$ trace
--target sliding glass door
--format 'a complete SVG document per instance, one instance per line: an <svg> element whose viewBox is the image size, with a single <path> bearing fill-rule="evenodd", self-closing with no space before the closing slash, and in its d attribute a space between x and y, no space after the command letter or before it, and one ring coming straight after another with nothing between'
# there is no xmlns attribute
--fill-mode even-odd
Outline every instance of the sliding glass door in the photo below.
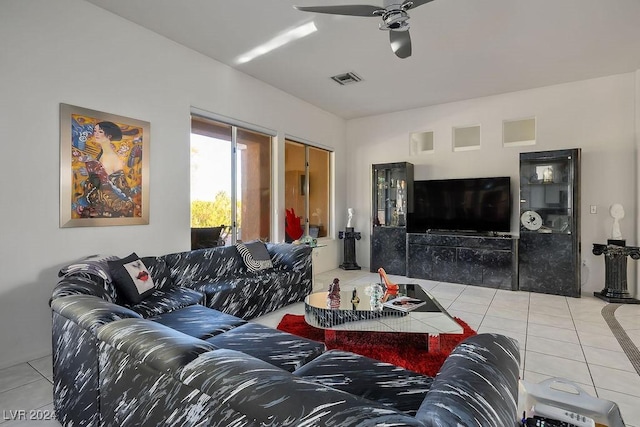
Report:
<svg viewBox="0 0 640 427"><path fill-rule="evenodd" d="M257 239L270 241L271 207L271 155L272 137L266 134L194 115L192 119L191 146L191 213L192 247L194 243L193 235L213 232L214 239L219 230L220 234L217 240L217 245L232 244L238 241L247 241Z"/></svg>
<svg viewBox="0 0 640 427"><path fill-rule="evenodd" d="M286 239L290 241L298 238L295 225L300 224L300 228L303 235L309 235L315 238L328 236L330 231L331 212L330 205L330 176L331 152L296 141L285 140L285 207L289 212L293 211L296 215L287 217L296 223L286 225Z"/></svg>

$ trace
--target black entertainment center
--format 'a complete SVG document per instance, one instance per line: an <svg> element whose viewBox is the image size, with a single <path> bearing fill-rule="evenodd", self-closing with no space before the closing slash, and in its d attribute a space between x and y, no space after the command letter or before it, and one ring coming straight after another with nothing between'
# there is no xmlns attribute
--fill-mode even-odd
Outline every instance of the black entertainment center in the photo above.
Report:
<svg viewBox="0 0 640 427"><path fill-rule="evenodd" d="M580 260L580 148L576 149L520 153L519 190L517 204L512 203L511 177L486 177L413 181L413 164L406 163L373 164L373 205L370 270L375 273L381 266L389 273L430 280L577 297L581 295ZM520 220L519 237L511 234L514 209Z"/></svg>
<svg viewBox="0 0 640 427"><path fill-rule="evenodd" d="M414 209L407 217L407 277L417 278L513 290L518 289L517 248L517 239L507 233L511 230L511 194L510 177L491 177L418 181L414 181Z"/></svg>
<svg viewBox="0 0 640 427"><path fill-rule="evenodd" d="M428 233L407 233L407 277L481 286L509 290L518 290L517 246L517 239L509 235L498 235L462 233L432 232Z"/></svg>

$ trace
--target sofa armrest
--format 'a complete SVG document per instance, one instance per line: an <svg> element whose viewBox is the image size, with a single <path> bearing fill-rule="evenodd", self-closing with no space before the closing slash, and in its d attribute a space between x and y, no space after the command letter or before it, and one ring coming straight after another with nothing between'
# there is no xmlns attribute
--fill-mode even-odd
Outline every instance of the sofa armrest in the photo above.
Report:
<svg viewBox="0 0 640 427"><path fill-rule="evenodd" d="M307 245L297 245L286 243L269 243L266 245L275 268L284 268L295 271L302 271L308 268L311 272L311 260L312 248Z"/></svg>
<svg viewBox="0 0 640 427"><path fill-rule="evenodd" d="M139 319L129 318L110 323L100 328L97 334L99 340L103 341L118 350L131 355L135 359L144 363L160 372L169 370L175 373L201 354L216 349L214 345L200 339L190 336L159 323L146 319Z"/></svg>
<svg viewBox="0 0 640 427"><path fill-rule="evenodd" d="M57 298L72 295L88 295L95 296L110 302L114 302L113 296L108 293L104 286L104 279L89 273L80 272L82 273L74 273L67 275L60 279L53 291L50 303Z"/></svg>
<svg viewBox="0 0 640 427"><path fill-rule="evenodd" d="M89 295L70 295L57 298L51 301L51 308L57 313L79 325L84 329L89 331L95 334L97 328L114 321L126 318L141 318L139 314L127 308L107 301L98 297Z"/></svg>
<svg viewBox="0 0 640 427"><path fill-rule="evenodd" d="M446 360L435 379L416 416L425 426L450 426L463 425L467 427L501 427L517 425L517 402L520 356L517 341L503 335L493 334L480 334L469 338L458 345Z"/></svg>

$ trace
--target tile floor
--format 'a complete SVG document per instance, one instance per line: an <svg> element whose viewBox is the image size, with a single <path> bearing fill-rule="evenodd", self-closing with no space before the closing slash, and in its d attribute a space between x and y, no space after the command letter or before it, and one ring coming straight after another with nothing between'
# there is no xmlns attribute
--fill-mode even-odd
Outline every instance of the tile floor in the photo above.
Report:
<svg viewBox="0 0 640 427"><path fill-rule="evenodd" d="M562 377L576 383L591 395L617 402L628 426L640 427L640 377L614 337L600 312L605 302L588 295L578 298L570 298L540 294L507 291L391 276L391 280L400 283L420 283L453 315L462 319L479 332L498 332L517 339L521 347L521 376L525 381L536 383L551 377ZM48 426L60 426L56 420L31 421L29 416L48 417L52 412L52 388L51 357L36 360L0 370L0 425L8 427L27 425ZM315 276L315 289L325 289L334 277L339 277L343 286L355 283L372 283L378 280L377 274L360 271L334 270ZM635 345L640 348L640 305L624 305L616 310L615 316ZM254 320L265 325L276 326L284 313L302 314L304 310L302 302Z"/></svg>

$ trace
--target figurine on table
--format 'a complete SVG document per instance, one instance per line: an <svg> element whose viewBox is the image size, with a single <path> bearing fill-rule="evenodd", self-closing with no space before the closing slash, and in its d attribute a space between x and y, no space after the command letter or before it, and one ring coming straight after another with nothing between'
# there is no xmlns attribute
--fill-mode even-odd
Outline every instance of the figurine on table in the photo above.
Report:
<svg viewBox="0 0 640 427"><path fill-rule="evenodd" d="M338 278L334 278L333 282L329 285L329 289L327 297L327 308L338 308L340 305L340 287Z"/></svg>

